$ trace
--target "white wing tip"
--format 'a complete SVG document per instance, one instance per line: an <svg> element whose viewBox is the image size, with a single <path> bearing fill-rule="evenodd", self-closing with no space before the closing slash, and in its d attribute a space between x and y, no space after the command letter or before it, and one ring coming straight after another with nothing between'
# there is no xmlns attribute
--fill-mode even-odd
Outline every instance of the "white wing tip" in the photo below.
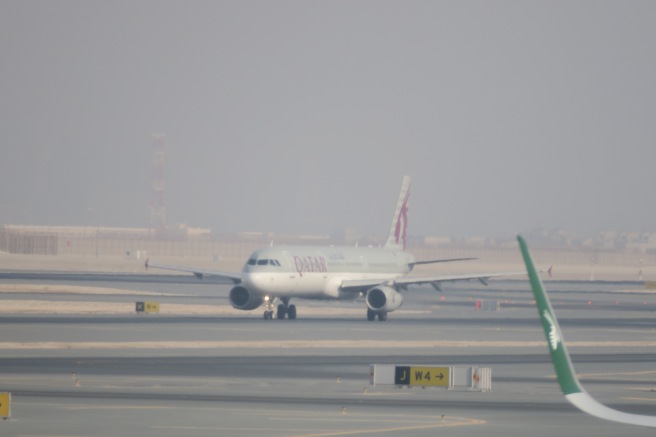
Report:
<svg viewBox="0 0 656 437"><path fill-rule="evenodd" d="M584 391L565 395L566 399L581 411L593 416L611 421L628 424L650 427L656 427L656 416L637 415L616 410L608 407L600 403L588 393Z"/></svg>

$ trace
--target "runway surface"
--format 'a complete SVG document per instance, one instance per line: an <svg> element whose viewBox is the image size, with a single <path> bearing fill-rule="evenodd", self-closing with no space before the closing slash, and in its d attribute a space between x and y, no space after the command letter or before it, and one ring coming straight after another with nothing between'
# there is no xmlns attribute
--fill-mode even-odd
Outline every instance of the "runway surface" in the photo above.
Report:
<svg viewBox="0 0 656 437"><path fill-rule="evenodd" d="M474 283L446 285L443 294L428 288L413 288L405 294L405 304L385 322L366 322L364 302L312 302L297 300L298 320L262 320L262 311L197 314L197 307L227 307L227 285L169 277L156 281L109 281L96 277L1 276L0 307L38 301L94 304L101 308L120 308L114 313L0 313L0 391L12 392L12 418L0 423L1 436L260 436L389 436L466 436L578 436L653 435L653 429L617 424L590 417L570 406L560 393L526 281L495 281L487 287ZM595 396L610 407L640 414L656 414L656 296L637 283L546 283L583 385ZM369 365L373 364L474 365L492 368L491 393L369 385ZM123 310L142 300L157 300L163 309L174 307L175 312L146 315ZM131 290L129 294L66 292L80 286ZM31 291L10 291L24 285L39 286ZM481 300L483 311L475 311L475 300Z"/></svg>

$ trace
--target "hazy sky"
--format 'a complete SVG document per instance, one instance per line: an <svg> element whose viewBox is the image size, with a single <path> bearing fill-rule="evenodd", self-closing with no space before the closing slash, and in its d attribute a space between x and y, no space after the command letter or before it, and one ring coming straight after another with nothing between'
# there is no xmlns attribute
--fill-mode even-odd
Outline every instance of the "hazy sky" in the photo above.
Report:
<svg viewBox="0 0 656 437"><path fill-rule="evenodd" d="M656 231L656 2L652 1L183 1L4 1L0 2L0 223L80 225L148 226L153 180L153 134L165 133L165 198L168 222L213 228L216 232L255 231L326 234L346 225L365 235L386 234L403 174L413 175L409 235L499 236L544 226L583 233L606 229Z"/></svg>

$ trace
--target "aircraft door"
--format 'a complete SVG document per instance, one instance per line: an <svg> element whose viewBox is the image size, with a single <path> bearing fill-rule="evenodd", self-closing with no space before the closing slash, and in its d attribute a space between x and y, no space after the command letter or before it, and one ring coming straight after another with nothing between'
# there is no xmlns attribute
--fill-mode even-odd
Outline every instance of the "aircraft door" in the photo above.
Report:
<svg viewBox="0 0 656 437"><path fill-rule="evenodd" d="M360 258L361 268L363 273L369 273L368 266L369 268L366 258L363 256L358 257Z"/></svg>
<svg viewBox="0 0 656 437"><path fill-rule="evenodd" d="M285 270L289 272L289 288L294 291L297 287L299 278L301 277L300 273L297 270L294 260L292 256L289 252L285 251L283 252L284 258L284 264L283 266Z"/></svg>

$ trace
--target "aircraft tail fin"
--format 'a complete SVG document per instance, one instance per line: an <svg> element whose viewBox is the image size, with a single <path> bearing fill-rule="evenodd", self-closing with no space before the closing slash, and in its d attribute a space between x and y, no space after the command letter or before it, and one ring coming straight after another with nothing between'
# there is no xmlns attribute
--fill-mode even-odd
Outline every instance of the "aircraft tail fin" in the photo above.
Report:
<svg viewBox="0 0 656 437"><path fill-rule="evenodd" d="M408 212L408 204L410 192L411 178L412 177L405 175L402 181L401 190L398 199L392 223L385 246L387 248L401 249L404 250L406 245Z"/></svg>
<svg viewBox="0 0 656 437"><path fill-rule="evenodd" d="M519 245L526 267L540 317L559 384L567 400L580 410L588 414L604 419L616 422L652 427L656 427L656 417L632 414L612 409L600 403L589 394L581 385L577 377L563 338L557 319L541 280L535 268L527 245L523 237L517 236Z"/></svg>

